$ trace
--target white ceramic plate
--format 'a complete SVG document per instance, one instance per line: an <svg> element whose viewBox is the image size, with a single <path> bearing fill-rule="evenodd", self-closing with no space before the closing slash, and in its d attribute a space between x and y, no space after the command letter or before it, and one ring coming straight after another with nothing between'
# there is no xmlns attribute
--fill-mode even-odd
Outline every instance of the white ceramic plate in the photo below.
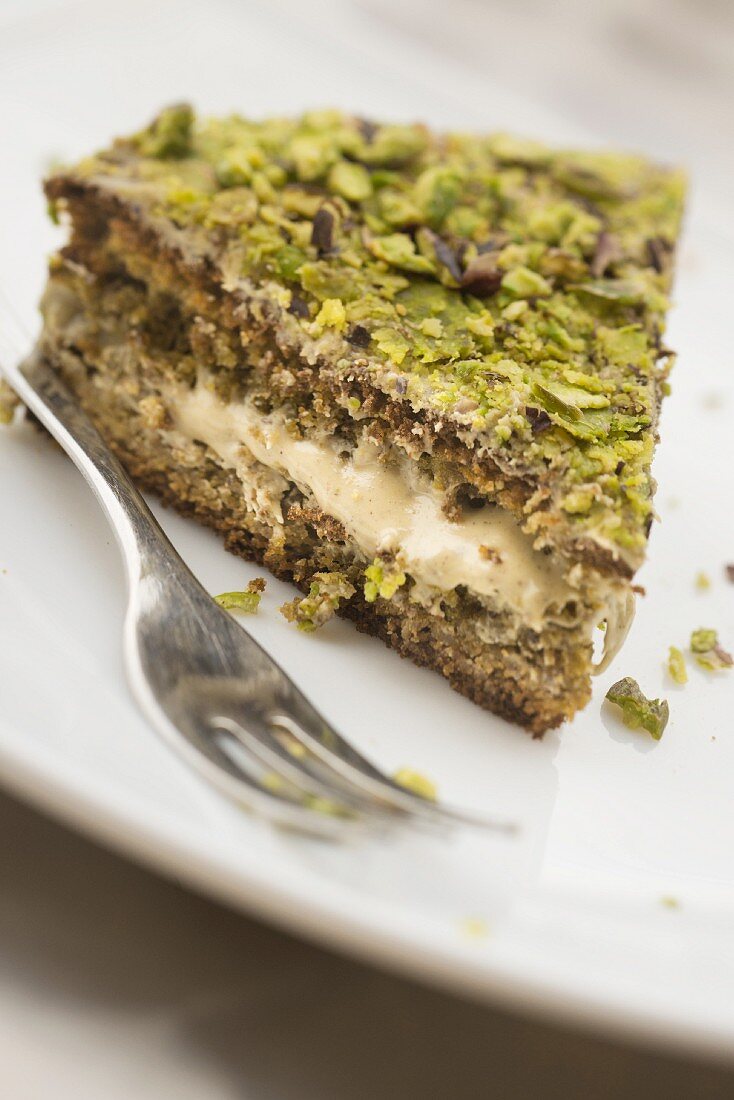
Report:
<svg viewBox="0 0 734 1100"><path fill-rule="evenodd" d="M728 1051L734 1048L734 803L732 795L734 675L708 676L694 669L684 690L668 682L662 667L669 643L684 645L692 627L709 624L734 645L734 587L724 579L723 564L734 559L731 291L734 281L734 244L710 225L702 202L689 219L670 338L681 354L656 465L662 525L655 529L642 581L648 589L624 652L597 685L594 700L571 726L539 743L463 701L443 683L338 622L313 638L297 634L276 613L288 590L272 580L251 630L339 728L389 769L406 764L434 777L445 799L516 818L524 829L515 843L461 835L443 843L404 835L346 848L281 835L237 811L199 783L143 723L128 696L121 667L122 573L112 538L87 489L64 456L25 424L0 434L0 767L5 783L109 843L222 898L338 947L473 994L642 1036ZM0 284L30 324L55 232L46 223L36 181L52 156L73 157L138 124L165 102L187 95L209 110L241 108L261 114L335 102L378 116L417 116L466 127L507 126L559 140L587 140L536 106L525 104L460 71L434 70L402 41L380 38L355 15L340 25L335 5L204 5L184 3L56 4L36 0L7 14L0 44L0 112L4 134L0 197ZM606 687L621 674L633 674L648 692L670 698L672 719L660 744L626 730L601 706ZM256 571L224 552L214 537L166 513L161 520L186 559L212 592L237 587ZM712 588L701 593L693 582L699 569L711 574ZM466 923L486 924L486 935L470 934Z"/></svg>

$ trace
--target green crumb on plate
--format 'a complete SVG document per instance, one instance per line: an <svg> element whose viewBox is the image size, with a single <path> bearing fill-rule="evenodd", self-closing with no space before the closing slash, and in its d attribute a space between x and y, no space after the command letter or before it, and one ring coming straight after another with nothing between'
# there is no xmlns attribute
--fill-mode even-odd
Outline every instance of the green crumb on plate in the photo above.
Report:
<svg viewBox="0 0 734 1100"><path fill-rule="evenodd" d="M709 628L700 628L692 632L690 642L691 651L694 655L699 666L708 671L717 671L729 669L734 663L734 658L719 644L717 631Z"/></svg>
<svg viewBox="0 0 734 1100"><path fill-rule="evenodd" d="M481 940L486 939L489 935L489 927L487 922L484 918L476 916L465 916L460 922L460 928L462 932L466 937L477 940Z"/></svg>
<svg viewBox="0 0 734 1100"><path fill-rule="evenodd" d="M396 783L415 794L424 799L435 802L437 799L437 787L430 779L421 773L406 767L398 769L395 773L393 777Z"/></svg>
<svg viewBox="0 0 734 1100"><path fill-rule="evenodd" d="M246 590L226 592L214 597L216 603L224 609L238 613L252 614L257 611L266 582L263 578L256 578L249 582Z"/></svg>
<svg viewBox="0 0 734 1100"><path fill-rule="evenodd" d="M296 623L298 629L304 632L313 632L326 623L337 611L342 601L350 598L355 592L355 588L347 579L345 575L339 572L314 573L310 586L308 595L302 598L297 598L282 605L280 611L288 621Z"/></svg>
<svg viewBox="0 0 734 1100"><path fill-rule="evenodd" d="M675 683L682 685L687 683L688 678L684 656L681 650L674 646L669 647L667 666L667 671Z"/></svg>
<svg viewBox="0 0 734 1100"><path fill-rule="evenodd" d="M644 695L636 681L630 677L625 677L611 686L606 695L607 699L621 709L623 722L630 729L642 728L656 740L660 740L669 719L669 708L667 700L649 699Z"/></svg>
<svg viewBox="0 0 734 1100"><path fill-rule="evenodd" d="M324 797L313 795L306 795L303 800L303 805L308 809L326 816L346 818L352 815L345 807L338 803Z"/></svg>
<svg viewBox="0 0 734 1100"><path fill-rule="evenodd" d="M711 581L709 576L705 572L701 571L696 575L695 582L696 588L702 591L708 590L711 586Z"/></svg>
<svg viewBox="0 0 734 1100"><path fill-rule="evenodd" d="M663 896L660 900L661 905L666 908L672 910L680 909L680 902L675 896Z"/></svg>

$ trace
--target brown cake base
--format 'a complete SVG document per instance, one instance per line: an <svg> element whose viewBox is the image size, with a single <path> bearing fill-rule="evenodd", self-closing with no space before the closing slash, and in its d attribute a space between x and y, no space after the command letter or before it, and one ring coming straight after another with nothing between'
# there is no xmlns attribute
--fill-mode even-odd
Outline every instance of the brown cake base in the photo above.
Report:
<svg viewBox="0 0 734 1100"><path fill-rule="evenodd" d="M204 444L191 442L182 448L173 443L163 415L151 416L151 396L156 393L156 379L147 365L128 354L117 359L117 370L103 371L73 350L55 346L47 334L43 351L69 384L138 485L156 494L164 503L221 533L229 551L266 566L273 574L306 590L315 571L342 571L358 592L338 613L352 620L360 631L379 637L402 656L440 673L454 689L481 706L528 729L535 737L561 723L589 701L591 648L579 629L550 628L541 635L514 621L505 610L493 609L467 592L457 592L438 614L409 599L409 585L394 598L367 603L362 594L366 561L338 523L292 487L284 499L284 524L276 530L245 507L240 479ZM488 629L497 636L494 642L487 637Z"/></svg>

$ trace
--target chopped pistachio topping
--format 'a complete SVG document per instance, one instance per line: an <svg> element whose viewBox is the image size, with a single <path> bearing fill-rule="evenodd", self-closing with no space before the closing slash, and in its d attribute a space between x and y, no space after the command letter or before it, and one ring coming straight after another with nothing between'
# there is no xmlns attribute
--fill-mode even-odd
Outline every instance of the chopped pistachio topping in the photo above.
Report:
<svg viewBox="0 0 734 1100"><path fill-rule="evenodd" d="M393 777L396 783L422 798L432 801L436 801L437 797L437 787L430 779L421 773L406 767L397 770Z"/></svg>
<svg viewBox="0 0 734 1100"><path fill-rule="evenodd" d="M156 117L149 127L138 136L138 147L143 156L165 159L187 156L191 151L192 128L194 117L192 108L187 104L178 104L165 109Z"/></svg>
<svg viewBox="0 0 734 1100"><path fill-rule="evenodd" d="M364 595L367 602L375 602L378 597L388 600L392 598L400 587L406 583L406 575L398 560L390 560L378 557L366 568L365 573Z"/></svg>
<svg viewBox="0 0 734 1100"><path fill-rule="evenodd" d="M657 741L661 738L669 718L669 706L666 700L654 699L650 700L643 694L636 681L630 677L625 677L611 686L606 695L607 699L621 709L623 722L629 728L634 729L643 728Z"/></svg>
<svg viewBox="0 0 734 1100"><path fill-rule="evenodd" d="M734 658L720 646L716 630L704 628L700 628L691 632L690 647L698 664L708 671L718 671L730 668L734 663Z"/></svg>
<svg viewBox="0 0 734 1100"><path fill-rule="evenodd" d="M264 578L256 578L249 582L246 590L226 592L214 597L215 601L223 608L238 613L252 614L256 612L260 604L261 596L266 584Z"/></svg>
<svg viewBox="0 0 734 1100"><path fill-rule="evenodd" d="M632 155L555 149L506 135L432 134L422 125L377 125L331 110L311 111L296 119L196 118L186 105L164 110L145 131L78 165L75 174L145 184L135 194L157 216L206 240L228 272L300 303L289 322L306 340L316 336L343 341L340 363L348 375L356 359L378 386L400 367L403 399L437 418L456 416L508 469L542 479L551 469L568 525L581 536L587 532L640 559L653 513L650 470L659 398L673 359L661 341L685 187L683 175Z"/></svg>
<svg viewBox="0 0 734 1100"><path fill-rule="evenodd" d="M672 645L669 649L667 664L667 670L673 681L681 685L687 683L688 678L684 656L681 650Z"/></svg>
<svg viewBox="0 0 734 1100"><path fill-rule="evenodd" d="M698 589L702 591L708 590L711 586L711 581L709 576L705 572L701 571L696 575L695 584Z"/></svg>
<svg viewBox="0 0 734 1100"><path fill-rule="evenodd" d="M295 622L299 630L306 632L313 632L329 620L339 608L341 601L349 599L355 593L355 588L342 573L336 572L314 573L310 586L308 596L301 598L297 598L284 604L280 609L285 618L290 622Z"/></svg>

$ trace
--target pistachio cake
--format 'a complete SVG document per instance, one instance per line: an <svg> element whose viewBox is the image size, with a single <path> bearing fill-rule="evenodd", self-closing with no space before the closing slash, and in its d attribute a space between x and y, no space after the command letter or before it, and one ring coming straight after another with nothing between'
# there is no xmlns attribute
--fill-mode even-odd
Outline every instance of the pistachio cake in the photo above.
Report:
<svg viewBox="0 0 734 1100"><path fill-rule="evenodd" d="M422 125L381 125L333 111L310 112L297 119L196 118L188 105L167 108L146 128L46 181L51 216L70 222L70 241L51 261L40 348L70 385L140 485L222 533L229 549L263 563L304 590L317 610L320 598L415 662L440 672L459 692L538 735L569 717L589 699L596 628L606 623L607 661L623 637L633 609L633 577L644 556L653 515L651 461L671 357L661 338L685 188L681 175L635 156L558 150L504 135L434 134Z"/></svg>

